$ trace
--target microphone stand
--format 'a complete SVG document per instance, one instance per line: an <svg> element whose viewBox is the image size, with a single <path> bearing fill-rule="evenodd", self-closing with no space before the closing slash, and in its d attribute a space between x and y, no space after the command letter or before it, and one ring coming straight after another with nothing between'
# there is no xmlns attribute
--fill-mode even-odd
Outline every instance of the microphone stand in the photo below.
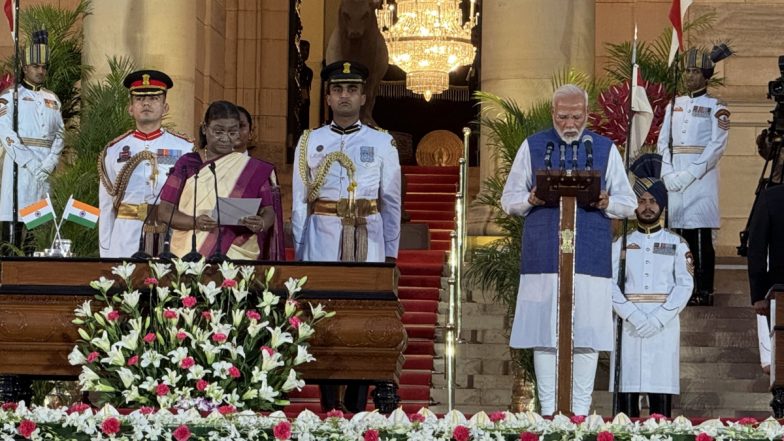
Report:
<svg viewBox="0 0 784 441"><path fill-rule="evenodd" d="M177 207L173 205L167 224L167 229L165 237L163 246L163 250L158 256L159 259L166 262L170 262L178 257L178 256L172 253L170 248L171 234L172 229L171 225L174 213L177 211ZM181 194L186 181L184 178L180 184L178 193ZM183 177L187 176L187 166L183 165L182 167Z"/></svg>
<svg viewBox="0 0 784 441"><path fill-rule="evenodd" d="M214 179L214 188L216 201L216 207L217 227L218 231L217 236L217 245L213 254L209 259L210 263L221 263L229 259L221 252L222 240L222 230L219 200L216 169L215 162L210 162L209 168L213 175Z"/></svg>
<svg viewBox="0 0 784 441"><path fill-rule="evenodd" d="M145 251L144 243L146 236L144 229L152 213L158 211L153 208L157 206L163 188L160 189L154 200L152 206L148 205L148 210L142 224L139 240L139 247L136 253L131 256L132 259L147 260L153 257ZM153 207L152 209L149 207Z"/></svg>
<svg viewBox="0 0 784 441"><path fill-rule="evenodd" d="M572 151L572 167L571 167L573 172L576 172L577 170L578 155L579 141L574 141L571 143Z"/></svg>
<svg viewBox="0 0 784 441"><path fill-rule="evenodd" d="M198 252L196 245L196 209L197 193L198 185L199 171L197 168L194 178L194 195L192 215L193 222L192 227L192 233L191 240L192 248L190 252L183 256L181 260L185 262L197 262L201 260L203 256Z"/></svg>

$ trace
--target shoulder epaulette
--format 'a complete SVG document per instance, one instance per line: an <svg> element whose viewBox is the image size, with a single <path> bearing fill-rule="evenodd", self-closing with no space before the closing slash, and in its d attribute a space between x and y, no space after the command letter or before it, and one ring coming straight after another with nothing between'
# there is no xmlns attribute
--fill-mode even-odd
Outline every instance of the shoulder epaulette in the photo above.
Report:
<svg viewBox="0 0 784 441"><path fill-rule="evenodd" d="M108 143L107 144L105 148L108 148L112 146L133 132L133 130L129 130L115 138Z"/></svg>
<svg viewBox="0 0 784 441"><path fill-rule="evenodd" d="M384 133L389 133L389 131L380 127L370 124L366 124L367 126L368 127L377 131Z"/></svg>
<svg viewBox="0 0 784 441"><path fill-rule="evenodd" d="M684 243L688 245L688 243L685 238L684 238L679 234L672 230L668 228L663 228L663 230L680 239L681 243Z"/></svg>
<svg viewBox="0 0 784 441"><path fill-rule="evenodd" d="M192 144L194 144L194 140L183 133L170 130L166 129L168 130L165 131L171 134Z"/></svg>

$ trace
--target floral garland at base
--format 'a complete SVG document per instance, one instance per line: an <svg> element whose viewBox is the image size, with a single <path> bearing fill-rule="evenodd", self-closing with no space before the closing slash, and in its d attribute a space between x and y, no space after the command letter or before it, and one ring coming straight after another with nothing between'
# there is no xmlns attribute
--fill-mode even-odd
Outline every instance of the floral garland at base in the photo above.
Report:
<svg viewBox="0 0 784 441"><path fill-rule="evenodd" d="M375 412L361 412L348 419L339 411L330 412L323 419L306 409L296 418L290 421L281 410L264 416L251 411L216 411L204 416L194 409L172 411L143 408L123 416L114 408L108 405L96 412L88 405L79 403L67 408L52 409L41 407L28 408L22 403L4 403L0 409L0 440L116 440L120 441L151 440L304 441L482 441L559 441L563 440L602 441L744 441L781 440L784 430L777 420L771 418L761 423L752 418L745 418L732 422L723 422L717 419L708 420L696 426L682 416L672 420L656 415L648 419L632 422L625 414L619 414L610 422L597 415L568 418L560 414L549 421L532 412L513 414L508 412L478 413L468 420L460 411L452 411L440 418L425 408L414 414L408 415L400 409L387 416Z"/></svg>

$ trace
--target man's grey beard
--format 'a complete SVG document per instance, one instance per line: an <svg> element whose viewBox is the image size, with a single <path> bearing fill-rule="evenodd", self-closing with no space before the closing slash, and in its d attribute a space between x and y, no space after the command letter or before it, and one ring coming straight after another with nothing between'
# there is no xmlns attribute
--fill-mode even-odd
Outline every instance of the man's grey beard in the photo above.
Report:
<svg viewBox="0 0 784 441"><path fill-rule="evenodd" d="M572 137L568 137L559 129L557 127L555 128L557 133L562 140L568 144L570 144L576 141L579 142L580 138L580 136L584 131L587 125L587 119L586 121L579 130L576 136Z"/></svg>

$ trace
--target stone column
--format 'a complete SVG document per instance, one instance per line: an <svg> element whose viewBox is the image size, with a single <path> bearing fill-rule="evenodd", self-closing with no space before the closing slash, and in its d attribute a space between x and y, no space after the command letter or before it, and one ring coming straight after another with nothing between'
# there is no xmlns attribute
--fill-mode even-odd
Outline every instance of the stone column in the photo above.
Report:
<svg viewBox="0 0 784 441"><path fill-rule="evenodd" d="M192 0L114 0L92 2L92 13L85 18L84 30L83 62L93 67L92 78L103 79L110 70L107 60L112 57L130 57L137 69L146 68L160 70L171 76L174 82L174 89L166 95L170 110L167 118L176 128L192 137L195 133L193 125L194 117L194 82L196 58L196 6Z"/></svg>
<svg viewBox="0 0 784 441"><path fill-rule="evenodd" d="M482 2L482 90L516 101L524 110L534 103L552 96L551 78L571 66L589 74L594 74L595 16L595 0L527 0L523 8L517 0L496 0ZM469 214L469 234L474 235L494 234L498 232L491 224L491 212L474 206ZM497 166L484 136L480 143L480 178L483 181L494 174Z"/></svg>

